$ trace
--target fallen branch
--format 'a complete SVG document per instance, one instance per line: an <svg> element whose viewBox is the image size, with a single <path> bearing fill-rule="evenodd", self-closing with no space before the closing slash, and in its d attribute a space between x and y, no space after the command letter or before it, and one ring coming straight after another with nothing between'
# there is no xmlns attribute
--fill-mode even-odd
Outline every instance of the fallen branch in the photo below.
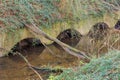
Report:
<svg viewBox="0 0 120 80"><path fill-rule="evenodd" d="M5 52L10 52L14 54L18 54L27 64L30 69L34 72L36 73L34 74L37 74L40 80L43 80L41 76L33 67L29 62L21 53L17 52L13 52L0 47L0 50L7 51Z"/></svg>
<svg viewBox="0 0 120 80"><path fill-rule="evenodd" d="M27 28L31 30L35 33L39 35L41 35L50 40L55 42L61 46L65 51L72 55L82 59L88 59L86 60L90 61L90 57L89 57L83 52L74 48L73 48L70 46L60 41L59 40L48 35L37 27L36 25L32 23L32 26L25 24Z"/></svg>
<svg viewBox="0 0 120 80"><path fill-rule="evenodd" d="M43 80L39 73L35 70L34 69L33 67L28 61L21 53L17 52L15 53L17 54L24 59L24 60L27 64L30 69L37 74L40 80Z"/></svg>
<svg viewBox="0 0 120 80"><path fill-rule="evenodd" d="M59 55L55 55L55 53L47 46L46 45L43 41L42 43L42 40L40 40L43 46L50 52L52 56L54 56L58 58L64 58ZM31 31L32 34L35 35L35 33Z"/></svg>

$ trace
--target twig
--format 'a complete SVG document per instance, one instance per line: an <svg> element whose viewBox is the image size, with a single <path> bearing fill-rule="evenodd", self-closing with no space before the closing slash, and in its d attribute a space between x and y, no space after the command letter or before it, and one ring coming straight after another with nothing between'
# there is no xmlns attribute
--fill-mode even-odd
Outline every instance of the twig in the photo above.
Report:
<svg viewBox="0 0 120 80"><path fill-rule="evenodd" d="M23 57L23 59L27 64L30 69L37 74L40 80L43 80L40 74L35 70L34 69L27 59L20 53L18 52L14 52L10 51L11 52L14 54L18 54L22 59ZM3 50L9 52L8 50L5 49L0 47L0 50Z"/></svg>
<svg viewBox="0 0 120 80"><path fill-rule="evenodd" d="M40 80L43 80L40 74L35 70L34 69L27 59L20 53L18 52L15 53L17 54L24 59L24 60L27 64L30 69L37 74Z"/></svg>
<svg viewBox="0 0 120 80"><path fill-rule="evenodd" d="M41 38L40 40L43 45L51 54L52 55L59 58L64 58L59 55L56 55L49 47L48 48L44 42L42 42ZM35 35L35 33L31 31L32 34Z"/></svg>
<svg viewBox="0 0 120 80"><path fill-rule="evenodd" d="M63 58L60 56L55 54L50 48L45 45L47 44L42 43L51 54L52 55L59 58Z"/></svg>

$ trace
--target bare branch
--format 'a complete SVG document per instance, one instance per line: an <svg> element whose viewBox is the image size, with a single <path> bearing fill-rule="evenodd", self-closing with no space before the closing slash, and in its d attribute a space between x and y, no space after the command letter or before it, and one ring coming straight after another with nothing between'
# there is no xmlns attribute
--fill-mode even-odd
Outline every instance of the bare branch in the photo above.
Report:
<svg viewBox="0 0 120 80"><path fill-rule="evenodd" d="M11 52L14 54L18 54L27 64L30 69L34 72L36 73L34 74L37 74L40 80L43 80L41 76L33 67L29 62L21 53L17 52ZM0 48L0 50L3 50L9 52L9 51L3 48Z"/></svg>
<svg viewBox="0 0 120 80"><path fill-rule="evenodd" d="M64 50L70 54L79 58L84 59L90 60L90 57L89 57L83 52L74 48L73 48L70 46L62 42L57 39L50 36L41 30L34 24L32 22L32 26L30 25L25 24L27 28L31 30L35 33L39 35L41 35L48 39L52 41L54 41L61 46Z"/></svg>

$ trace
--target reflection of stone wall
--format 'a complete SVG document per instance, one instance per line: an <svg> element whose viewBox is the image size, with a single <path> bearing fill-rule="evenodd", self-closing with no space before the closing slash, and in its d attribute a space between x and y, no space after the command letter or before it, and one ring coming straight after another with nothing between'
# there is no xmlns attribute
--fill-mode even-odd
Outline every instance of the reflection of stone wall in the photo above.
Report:
<svg viewBox="0 0 120 80"><path fill-rule="evenodd" d="M84 20L71 24L68 22L60 22L56 23L51 27L47 28L43 28L41 29L49 35L55 38L61 33L59 32L61 32L67 29L72 28L73 28L79 32L84 35L85 34L87 34L91 27L95 24L99 22L104 22L108 24L108 26L113 27L117 21L117 19L115 19L119 17L113 18L115 17L111 17L111 16L106 14L104 17L98 17L94 18L90 17L86 20ZM38 38L43 42L47 44L51 44L53 42L49 40L48 40L43 37L39 35L37 35L29 31L25 28L23 29L19 29L12 32L13 31L9 31L0 33L0 47L4 48L8 50L9 50L18 42L23 39L31 37L32 38L38 37L36 38ZM5 54L4 52L1 54Z"/></svg>

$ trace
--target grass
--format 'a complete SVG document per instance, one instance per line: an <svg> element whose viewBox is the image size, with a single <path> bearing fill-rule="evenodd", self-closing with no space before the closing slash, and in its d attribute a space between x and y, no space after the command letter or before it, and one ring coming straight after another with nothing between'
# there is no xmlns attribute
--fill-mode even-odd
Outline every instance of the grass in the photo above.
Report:
<svg viewBox="0 0 120 80"><path fill-rule="evenodd" d="M96 59L92 59L90 63L86 64L83 66L76 69L65 69L63 73L62 74L58 76L53 76L49 78L52 78L48 80L120 80L120 51L114 50L116 51L111 51L104 56L100 58Z"/></svg>
<svg viewBox="0 0 120 80"><path fill-rule="evenodd" d="M103 16L105 12L106 13L112 13L112 15L115 11L119 11L120 5L119 0L104 0L106 1L100 0L73 0L75 1L71 0L35 0L37 1L31 0L2 0L0 4L0 14L1 12L0 19L1 27L10 27L11 29L24 27L24 23L26 24L33 23L33 22L37 25L41 27L42 26L46 27L50 27L51 25L57 21L61 21L70 20L68 21L72 20L74 22L79 21L83 19L89 18L91 15L96 17L97 16Z"/></svg>
<svg viewBox="0 0 120 80"><path fill-rule="evenodd" d="M3 27L18 28L24 27L24 24L28 24L32 22L33 22L38 25L42 25L46 27L50 26L52 23L58 20L57 17L59 15L58 11L54 5L52 4L53 0L42 0L44 1L40 0L35 1L33 0L8 0L10 1L6 0L3 0L0 6L1 6L0 11L1 11L0 14L1 12L0 20L2 24L5 24L1 26ZM54 1L54 2L58 2L56 1Z"/></svg>

